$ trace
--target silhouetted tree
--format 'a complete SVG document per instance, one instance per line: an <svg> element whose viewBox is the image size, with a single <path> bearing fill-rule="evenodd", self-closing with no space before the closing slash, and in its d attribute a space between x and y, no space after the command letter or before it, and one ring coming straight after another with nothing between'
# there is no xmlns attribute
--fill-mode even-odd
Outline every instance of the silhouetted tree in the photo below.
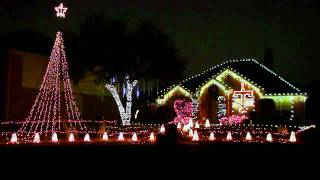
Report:
<svg viewBox="0 0 320 180"><path fill-rule="evenodd" d="M107 19L101 15L95 15L88 18L83 24L79 34L69 34L66 37L66 44L68 47L69 57L72 68L72 76L77 81L83 78L87 72L93 72L97 77L97 83L103 82L114 76L123 77L128 73L132 78L140 80L140 78L149 79L159 79L161 85L166 86L177 80L182 78L182 75L185 68L185 60L178 56L178 52L169 37L165 34L151 22L147 22L142 24L134 30L129 32L127 24L117 21Z"/></svg>

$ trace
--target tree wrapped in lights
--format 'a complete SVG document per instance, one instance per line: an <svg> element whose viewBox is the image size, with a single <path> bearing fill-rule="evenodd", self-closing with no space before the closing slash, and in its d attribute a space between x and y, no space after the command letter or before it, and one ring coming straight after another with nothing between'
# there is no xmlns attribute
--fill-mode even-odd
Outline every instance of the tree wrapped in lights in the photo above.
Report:
<svg viewBox="0 0 320 180"><path fill-rule="evenodd" d="M126 107L124 107L120 99L120 97L115 86L111 84L106 84L106 88L110 91L117 104L122 122L123 125L130 125L131 117L132 98L132 91L135 86L136 86L137 82L137 80L134 80L131 84L129 81L129 76L126 76Z"/></svg>
<svg viewBox="0 0 320 180"><path fill-rule="evenodd" d="M192 102L188 102L184 100L179 99L174 102L174 110L177 115L174 120L174 123L179 123L179 122L184 124L188 124L188 123L191 117L192 119L193 106Z"/></svg>
<svg viewBox="0 0 320 180"><path fill-rule="evenodd" d="M49 132L53 133L61 130L61 117L64 116L63 112L66 112L66 116L69 123L70 128L75 129L75 127L80 127L81 130L86 130L86 126L80 122L81 119L80 114L73 95L70 78L68 70L68 66L64 49L64 44L62 34L59 30L56 34L56 38L51 54L48 64L38 95L37 95L29 114L22 126L17 133L20 135L26 134L26 139L30 139L29 135L34 136L35 133L43 134L44 132L46 136ZM62 112L61 109L65 109Z"/></svg>

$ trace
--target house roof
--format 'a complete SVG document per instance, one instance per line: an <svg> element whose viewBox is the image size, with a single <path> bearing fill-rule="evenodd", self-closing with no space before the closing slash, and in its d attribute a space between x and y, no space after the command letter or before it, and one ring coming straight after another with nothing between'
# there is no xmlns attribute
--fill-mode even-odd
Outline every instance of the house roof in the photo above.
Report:
<svg viewBox="0 0 320 180"><path fill-rule="evenodd" d="M210 80L215 78L226 70L228 69L240 76L254 85L262 89L264 94L280 94L278 93L285 94L302 94L301 90L286 80L284 78L268 68L257 61L253 59L245 59L241 60L230 60L212 67L211 68L196 75L186 79L175 85L179 85L187 90L192 93L196 94L198 88L202 86L206 82ZM172 88L168 88L157 95L162 95Z"/></svg>

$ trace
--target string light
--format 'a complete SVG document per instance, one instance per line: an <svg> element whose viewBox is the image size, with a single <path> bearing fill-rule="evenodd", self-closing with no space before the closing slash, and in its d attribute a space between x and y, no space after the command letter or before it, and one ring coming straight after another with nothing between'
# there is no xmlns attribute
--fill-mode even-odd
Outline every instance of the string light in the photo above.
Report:
<svg viewBox="0 0 320 180"><path fill-rule="evenodd" d="M84 138L84 142L90 142L90 136L87 132L87 134L85 134Z"/></svg>
<svg viewBox="0 0 320 180"><path fill-rule="evenodd" d="M183 128L183 132L188 132L188 125L184 125Z"/></svg>
<svg viewBox="0 0 320 180"><path fill-rule="evenodd" d="M126 79L126 100L126 107L124 107L121 101L117 90L115 86L111 84L106 84L106 86L105 86L111 93L117 104L120 115L122 122L123 125L130 125L131 115L132 97L132 91L135 86L136 86L137 82L137 80L133 81L133 83L130 83L129 80L129 76L127 75L125 79Z"/></svg>
<svg viewBox="0 0 320 180"><path fill-rule="evenodd" d="M226 109L226 98L224 96L220 96L219 95L217 104L218 108L217 113L218 119L225 117L226 117L227 114L225 113L227 112Z"/></svg>
<svg viewBox="0 0 320 180"><path fill-rule="evenodd" d="M72 92L71 83L70 77L68 71L68 66L64 49L62 33L57 31L55 42L51 54L49 61L39 92L36 97L32 107L30 111L29 115L23 123L21 127L18 131L18 135L25 135L22 139L27 140L31 138L30 134L33 134L37 132L41 135L43 132L47 135L51 129L52 132L57 130L60 131L61 129L61 109L63 108L61 102L61 97L62 89L61 85L63 84L64 102L66 110L70 128L74 128L77 126L75 121L73 124L72 121L77 120L81 120L80 113L78 109ZM78 124L81 130L86 130L86 126L78 121Z"/></svg>
<svg viewBox="0 0 320 180"><path fill-rule="evenodd" d="M249 108L251 108L255 107L254 102L254 94L252 90L246 90L244 86L246 85L242 82L241 85L241 90L239 91L234 91L233 95L233 99L232 106L233 110L237 110L240 114L243 114L247 112Z"/></svg>
<svg viewBox="0 0 320 180"><path fill-rule="evenodd" d="M54 132L52 135L52 140L50 140L54 143L57 143L58 142L58 138L57 133Z"/></svg>
<svg viewBox="0 0 320 180"><path fill-rule="evenodd" d="M109 133L105 132L104 131L102 139L105 141L108 141L109 137L108 138L108 134Z"/></svg>
<svg viewBox="0 0 320 180"><path fill-rule="evenodd" d="M187 124L189 120L192 116L192 102L188 102L184 100L179 99L174 102L174 110L177 115L174 119L174 123L176 123L180 122L184 124Z"/></svg>
<svg viewBox="0 0 320 180"><path fill-rule="evenodd" d="M64 7L63 3L60 3L60 5L56 7L55 8L56 12L57 10L56 16L58 17L65 18L65 14L68 9L69 8Z"/></svg>

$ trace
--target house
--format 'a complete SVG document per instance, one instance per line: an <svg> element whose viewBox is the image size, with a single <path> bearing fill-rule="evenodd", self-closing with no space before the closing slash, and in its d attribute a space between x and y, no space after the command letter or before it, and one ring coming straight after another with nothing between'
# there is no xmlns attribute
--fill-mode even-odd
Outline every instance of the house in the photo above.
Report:
<svg viewBox="0 0 320 180"><path fill-rule="evenodd" d="M308 96L300 89L273 71L257 61L253 59L243 59L241 60L231 60L215 66L196 75L186 79L159 92L156 101L159 106L165 106L173 108L174 102L178 99L183 99L187 101L193 102L193 111L195 111L197 119L202 120L208 119L215 123L219 123L219 119L236 115L241 116L245 115L247 119L261 123L294 124L305 124L305 103Z"/></svg>

